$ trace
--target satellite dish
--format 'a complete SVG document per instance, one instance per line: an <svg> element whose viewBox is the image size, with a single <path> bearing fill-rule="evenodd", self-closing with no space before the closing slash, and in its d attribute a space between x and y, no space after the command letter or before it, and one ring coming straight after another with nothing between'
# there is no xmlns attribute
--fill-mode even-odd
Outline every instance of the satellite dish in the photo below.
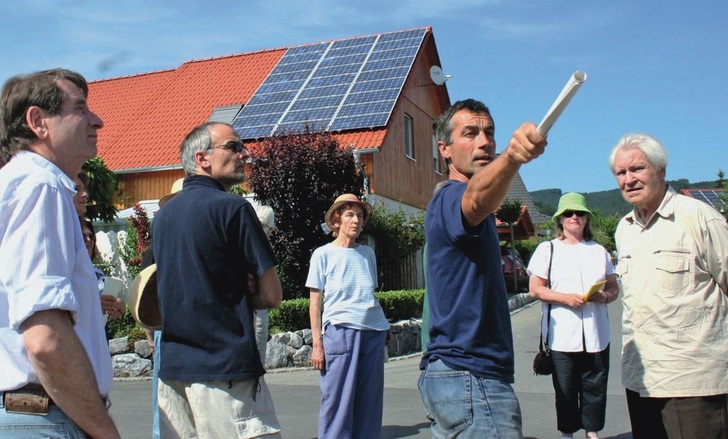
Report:
<svg viewBox="0 0 728 439"><path fill-rule="evenodd" d="M442 69L438 66L432 66L430 69L430 77L434 84L438 85L442 85L445 83L446 79Z"/></svg>

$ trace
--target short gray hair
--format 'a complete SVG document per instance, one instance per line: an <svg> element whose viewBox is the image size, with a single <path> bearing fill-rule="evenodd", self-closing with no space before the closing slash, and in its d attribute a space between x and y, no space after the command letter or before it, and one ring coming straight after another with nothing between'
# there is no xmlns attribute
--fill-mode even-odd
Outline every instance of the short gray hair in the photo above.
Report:
<svg viewBox="0 0 728 439"><path fill-rule="evenodd" d="M254 209L260 222L264 229L267 233L272 232L275 228L275 215L273 210L271 206L265 205L256 205Z"/></svg>
<svg viewBox="0 0 728 439"><path fill-rule="evenodd" d="M186 175L192 175L196 173L197 169L197 164L195 160L195 156L196 152L208 150L212 145L212 139L210 127L216 125L226 125L219 122L206 122L192 129L185 137L180 146L180 157L182 165ZM212 154L210 150L206 155Z"/></svg>
<svg viewBox="0 0 728 439"><path fill-rule="evenodd" d="M641 133L628 133L621 137L611 152L609 159L609 169L615 174L615 158L618 151L626 151L632 149L637 149L641 151L652 165L661 170L666 170L668 162L668 153L660 142L655 138L649 135Z"/></svg>

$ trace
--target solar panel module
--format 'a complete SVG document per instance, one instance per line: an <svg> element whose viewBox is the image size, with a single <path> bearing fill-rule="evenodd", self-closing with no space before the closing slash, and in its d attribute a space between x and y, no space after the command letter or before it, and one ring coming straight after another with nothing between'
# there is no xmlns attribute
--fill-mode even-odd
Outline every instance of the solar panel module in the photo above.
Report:
<svg viewBox="0 0 728 439"><path fill-rule="evenodd" d="M269 136L282 131L301 131L307 126L315 130L336 131L381 127L386 125L426 33L426 28L415 29L333 41L289 48L276 66L233 121L232 124L242 139L256 139Z"/></svg>

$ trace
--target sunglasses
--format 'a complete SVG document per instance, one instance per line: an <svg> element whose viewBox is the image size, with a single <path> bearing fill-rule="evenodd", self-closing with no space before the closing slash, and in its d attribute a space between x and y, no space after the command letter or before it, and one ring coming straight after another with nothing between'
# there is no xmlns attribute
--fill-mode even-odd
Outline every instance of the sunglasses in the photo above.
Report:
<svg viewBox="0 0 728 439"><path fill-rule="evenodd" d="M226 149L234 153L238 154L246 149L244 143L239 140L237 141L230 141L222 145L212 146L207 149Z"/></svg>
<svg viewBox="0 0 728 439"><path fill-rule="evenodd" d="M587 213L583 211L577 211L567 210L562 214L564 218L569 218L576 214L576 216L580 218L586 215Z"/></svg>

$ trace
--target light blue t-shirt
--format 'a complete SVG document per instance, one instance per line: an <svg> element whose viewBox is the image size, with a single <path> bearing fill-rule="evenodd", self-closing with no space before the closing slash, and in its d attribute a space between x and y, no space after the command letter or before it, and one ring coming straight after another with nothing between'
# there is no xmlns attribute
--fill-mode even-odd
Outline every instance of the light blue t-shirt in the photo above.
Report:
<svg viewBox="0 0 728 439"><path fill-rule="evenodd" d="M322 326L325 330L328 324L335 324L355 329L384 331L389 329L390 325L374 293L376 286L376 261L374 252L370 247L360 244L353 248L345 248L331 244L327 244L315 250L311 258L306 287L323 291L323 307Z"/></svg>

